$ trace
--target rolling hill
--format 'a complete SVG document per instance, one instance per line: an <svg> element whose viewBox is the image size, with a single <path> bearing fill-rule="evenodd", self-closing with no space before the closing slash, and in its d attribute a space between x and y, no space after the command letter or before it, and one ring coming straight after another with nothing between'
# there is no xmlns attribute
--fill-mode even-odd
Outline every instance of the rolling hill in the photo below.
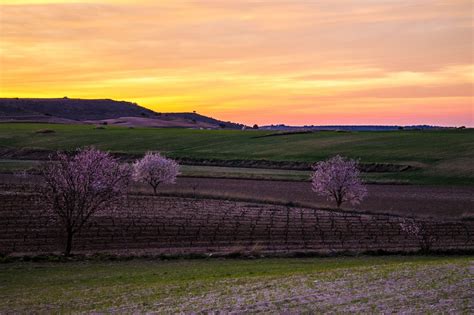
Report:
<svg viewBox="0 0 474 315"><path fill-rule="evenodd" d="M0 98L0 122L36 122L57 123L76 124L80 123L97 124L107 124L132 127L169 127L219 129L241 129L243 125L230 122L226 122L195 113L158 113L140 106L138 104L124 101L116 101L108 99L81 99L59 98L44 99L42 98L33 99L21 98Z"/></svg>

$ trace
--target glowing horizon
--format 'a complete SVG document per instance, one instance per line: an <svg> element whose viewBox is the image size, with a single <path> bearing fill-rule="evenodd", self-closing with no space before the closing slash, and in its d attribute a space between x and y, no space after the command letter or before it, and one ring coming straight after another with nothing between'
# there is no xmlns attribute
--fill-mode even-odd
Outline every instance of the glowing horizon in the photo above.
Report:
<svg viewBox="0 0 474 315"><path fill-rule="evenodd" d="M322 2L288 1L259 2L255 1L224 2L220 1L137 1L82 0L77 1L5 0L0 3L0 97L42 97L105 98L130 101L157 111L196 111L216 118L249 124L333 125L338 124L416 125L421 124L461 126L473 126L473 85L474 81L472 5L470 1L357 1L342 0Z"/></svg>

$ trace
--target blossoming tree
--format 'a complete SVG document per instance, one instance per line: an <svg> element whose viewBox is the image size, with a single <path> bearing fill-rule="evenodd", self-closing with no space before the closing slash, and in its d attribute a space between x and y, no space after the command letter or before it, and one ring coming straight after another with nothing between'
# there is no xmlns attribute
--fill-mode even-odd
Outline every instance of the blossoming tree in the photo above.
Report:
<svg viewBox="0 0 474 315"><path fill-rule="evenodd" d="M95 213L113 209L114 203L126 194L131 175L129 166L120 164L108 153L91 148L79 151L75 156L58 152L54 160L50 157L50 161L44 167L41 173L44 183L41 189L41 195L46 206L47 213L62 225L66 233L66 243L64 254L69 256L72 248L73 237Z"/></svg>
<svg viewBox="0 0 474 315"><path fill-rule="evenodd" d="M420 246L421 251L426 252L430 252L432 245L437 241L436 237L432 233L428 226L427 222L419 220L411 219L403 219L399 224L401 231L417 240Z"/></svg>
<svg viewBox="0 0 474 315"><path fill-rule="evenodd" d="M155 195L157 194L157 189L160 184L173 184L176 182L176 178L179 173L179 165L176 161L167 158L158 153L149 152L141 159L136 161L133 165L133 177L135 181L148 183L152 187Z"/></svg>
<svg viewBox="0 0 474 315"><path fill-rule="evenodd" d="M335 201L338 208L345 202L348 202L352 204L357 204L364 199L367 194L366 188L362 183L360 176L360 172L357 166L357 162L354 160L345 158L338 155L326 161L318 162L314 167L314 172L312 176L312 190L322 196L326 197L328 200Z"/></svg>

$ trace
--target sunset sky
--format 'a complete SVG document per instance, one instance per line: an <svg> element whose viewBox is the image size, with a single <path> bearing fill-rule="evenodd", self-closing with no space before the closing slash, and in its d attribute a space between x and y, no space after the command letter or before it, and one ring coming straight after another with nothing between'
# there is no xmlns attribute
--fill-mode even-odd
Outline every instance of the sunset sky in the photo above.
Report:
<svg viewBox="0 0 474 315"><path fill-rule="evenodd" d="M406 1L366 0L350 1L340 0L316 1L306 0L230 1L218 0L196 1L108 1L0 0L0 97L42 97L107 98L132 101L157 111L196 111L216 118L251 124L283 123L296 125L311 124L402 124L473 125L473 1L410 0Z"/></svg>

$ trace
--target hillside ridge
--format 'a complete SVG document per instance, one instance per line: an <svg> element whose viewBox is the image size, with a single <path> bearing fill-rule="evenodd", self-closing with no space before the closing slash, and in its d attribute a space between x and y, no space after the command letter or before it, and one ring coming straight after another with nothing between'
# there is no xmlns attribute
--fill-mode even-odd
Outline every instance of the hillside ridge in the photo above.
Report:
<svg viewBox="0 0 474 315"><path fill-rule="evenodd" d="M240 129L245 125L236 123L222 121L214 118L195 113L160 113L143 107L133 102L122 101L118 101L110 99L78 99L63 97L65 98L0 98L0 122L37 122L60 123L75 123L107 124L134 127L173 127L190 128L221 129L225 128L232 129Z"/></svg>

